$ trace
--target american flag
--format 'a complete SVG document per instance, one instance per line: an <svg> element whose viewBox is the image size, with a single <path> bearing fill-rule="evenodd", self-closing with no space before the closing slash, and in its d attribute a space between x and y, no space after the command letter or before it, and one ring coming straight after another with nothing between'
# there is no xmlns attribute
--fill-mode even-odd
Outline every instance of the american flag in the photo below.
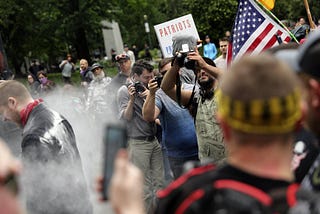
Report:
<svg viewBox="0 0 320 214"><path fill-rule="evenodd" d="M279 44L276 35L277 35L284 41L289 42L291 39L289 33L283 28L269 17L253 0L239 0L238 9L236 17L233 28L231 40L228 50L227 60L229 64L233 60L235 60L245 54L254 54L259 53L266 49L270 48Z"/></svg>

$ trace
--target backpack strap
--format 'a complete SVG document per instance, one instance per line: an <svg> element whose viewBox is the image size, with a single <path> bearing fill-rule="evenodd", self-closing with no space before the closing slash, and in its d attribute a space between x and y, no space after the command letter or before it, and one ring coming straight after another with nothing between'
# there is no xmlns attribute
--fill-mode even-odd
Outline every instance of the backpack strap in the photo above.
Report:
<svg viewBox="0 0 320 214"><path fill-rule="evenodd" d="M272 203L271 207L274 212L283 213L287 213L290 208L294 207L297 203L297 195L296 195L299 188L299 185L295 183L294 183L285 188L281 188L275 189L269 192L270 197L273 199L273 203Z"/></svg>
<svg viewBox="0 0 320 214"><path fill-rule="evenodd" d="M217 189L230 189L243 193L252 197L256 199L266 206L270 206L272 203L272 198L266 193L260 189L257 188L253 186L239 181L226 179L221 179L223 180L218 180L213 183L213 187Z"/></svg>
<svg viewBox="0 0 320 214"><path fill-rule="evenodd" d="M157 197L160 198L164 198L166 197L183 185L185 185L190 179L194 177L198 177L203 175L215 169L216 167L216 166L212 164L209 164L204 166L198 167L181 176L170 184L169 185L168 187L162 190L159 190L157 193Z"/></svg>

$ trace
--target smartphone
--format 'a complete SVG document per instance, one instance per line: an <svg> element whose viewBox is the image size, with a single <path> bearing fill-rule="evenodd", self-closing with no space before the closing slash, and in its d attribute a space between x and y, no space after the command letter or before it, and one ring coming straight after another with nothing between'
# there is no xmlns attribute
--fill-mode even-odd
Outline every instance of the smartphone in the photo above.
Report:
<svg viewBox="0 0 320 214"><path fill-rule="evenodd" d="M103 198L108 201L108 196L109 186L113 171L114 167L114 161L117 153L119 149L128 147L127 146L127 131L124 125L116 124L110 124L105 127L104 143L104 171L103 192Z"/></svg>

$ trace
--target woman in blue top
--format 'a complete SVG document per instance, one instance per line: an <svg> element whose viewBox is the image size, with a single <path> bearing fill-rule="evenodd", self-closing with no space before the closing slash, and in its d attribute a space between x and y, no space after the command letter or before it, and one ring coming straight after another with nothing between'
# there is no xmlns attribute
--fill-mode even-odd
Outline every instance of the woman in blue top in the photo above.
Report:
<svg viewBox="0 0 320 214"><path fill-rule="evenodd" d="M217 54L217 50L215 44L210 42L210 37L207 35L205 38L206 45L205 43L204 48L204 57L207 57L211 59L212 60L214 60L215 59Z"/></svg>

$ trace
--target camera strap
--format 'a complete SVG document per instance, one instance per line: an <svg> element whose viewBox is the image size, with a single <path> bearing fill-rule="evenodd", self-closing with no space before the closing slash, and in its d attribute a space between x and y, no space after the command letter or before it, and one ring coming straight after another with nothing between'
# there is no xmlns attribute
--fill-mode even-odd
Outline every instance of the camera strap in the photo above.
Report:
<svg viewBox="0 0 320 214"><path fill-rule="evenodd" d="M181 82L179 72L177 72L176 77L176 92L177 102L180 107L182 107L181 102Z"/></svg>
<svg viewBox="0 0 320 214"><path fill-rule="evenodd" d="M181 103L181 82L179 73L177 73L176 82L176 92L177 102L180 107L184 108L188 108L192 103L194 99L196 83L197 83L197 74L195 77L195 83L194 83L191 96L186 106L183 106Z"/></svg>

